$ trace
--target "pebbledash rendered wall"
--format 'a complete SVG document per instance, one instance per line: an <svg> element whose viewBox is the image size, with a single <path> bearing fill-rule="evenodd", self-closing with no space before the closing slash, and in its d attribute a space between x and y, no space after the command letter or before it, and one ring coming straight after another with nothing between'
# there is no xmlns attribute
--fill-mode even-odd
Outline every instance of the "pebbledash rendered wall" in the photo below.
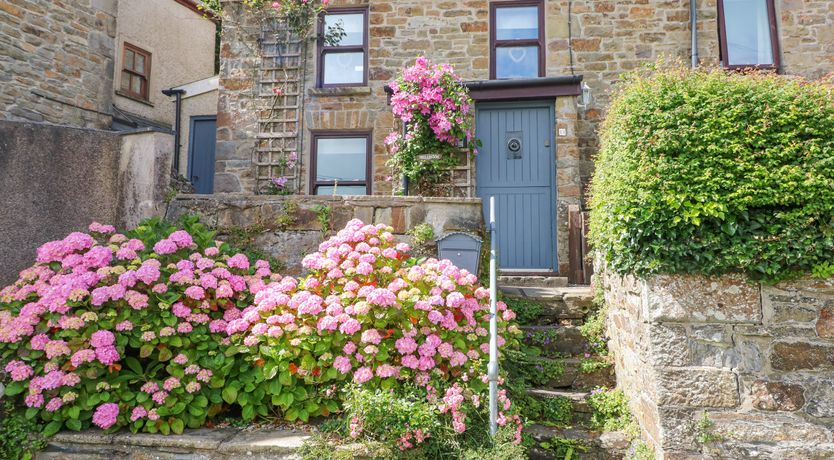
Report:
<svg viewBox="0 0 834 460"><path fill-rule="evenodd" d="M246 236L252 245L274 257L287 265L283 273L296 274L302 273L301 260L305 255L318 250L319 244L333 232L343 228L349 220L356 218L370 224L382 223L392 226L394 235L401 241L410 241L406 233L417 225L427 224L432 227L435 237L440 238L450 233L461 232L480 238L484 231L481 199L451 198L354 196L349 197L249 195L238 194L194 195L181 194L168 205L166 219L173 221L185 215L198 215L203 223L217 230L221 240L233 233ZM322 207L328 210L327 224L328 230L324 229L320 220Z"/></svg>
<svg viewBox="0 0 834 460"><path fill-rule="evenodd" d="M142 219L162 214L172 168L173 136L167 133L144 131L124 133L45 124L0 120L0 241L0 287L14 281L19 271L33 264L36 248L48 241L63 238L70 232L86 230L92 220L122 226L134 226Z"/></svg>
<svg viewBox="0 0 834 460"><path fill-rule="evenodd" d="M607 294L609 345L615 357L618 383L628 395L646 441L652 444L663 459L732 459L751 458L774 459L834 459L834 285L834 279L823 280L807 279L770 285L755 284L738 275L707 278L698 276L666 275L642 279L605 273L600 278Z"/></svg>

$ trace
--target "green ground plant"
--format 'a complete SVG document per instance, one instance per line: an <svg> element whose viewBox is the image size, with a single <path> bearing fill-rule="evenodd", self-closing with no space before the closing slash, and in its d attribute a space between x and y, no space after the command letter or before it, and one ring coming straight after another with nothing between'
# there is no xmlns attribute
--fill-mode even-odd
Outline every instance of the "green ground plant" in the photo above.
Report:
<svg viewBox="0 0 834 460"><path fill-rule="evenodd" d="M11 460L29 460L33 458L35 453L47 445L41 433L44 427L32 419L25 417L22 410L16 407L12 401L6 400L3 405L0 417L0 458Z"/></svg>
<svg viewBox="0 0 834 460"><path fill-rule="evenodd" d="M522 325L534 325L545 309L540 303L532 300L514 297L507 297L503 299L510 309L511 308L516 314L518 323Z"/></svg>
<svg viewBox="0 0 834 460"><path fill-rule="evenodd" d="M433 241L435 237L433 228L430 224L422 223L412 228L408 233L413 239L414 246L419 247L424 245Z"/></svg>
<svg viewBox="0 0 834 460"><path fill-rule="evenodd" d="M590 423L592 427L604 431L615 431L622 430L633 433L635 430L635 422L630 410L628 403L628 399L621 389L610 390L602 387L598 387L587 396L587 401L592 410L592 414Z"/></svg>

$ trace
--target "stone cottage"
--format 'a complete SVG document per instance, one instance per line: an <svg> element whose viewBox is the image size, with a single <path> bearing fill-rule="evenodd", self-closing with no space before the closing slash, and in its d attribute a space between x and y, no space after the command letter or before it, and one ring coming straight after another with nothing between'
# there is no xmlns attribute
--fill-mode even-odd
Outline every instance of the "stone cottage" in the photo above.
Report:
<svg viewBox="0 0 834 460"><path fill-rule="evenodd" d="M0 120L45 122L60 125L117 130L154 129L170 131L176 127L174 98L162 94L163 90L213 78L215 74L216 23L198 9L196 0L86 0L67 2L55 2L44 0L20 0L0 3ZM215 117L217 102L216 80L213 85L189 86L190 91L182 95L180 173L188 174L190 126L196 121L199 130L204 119ZM209 142L208 161L213 164L213 136Z"/></svg>
<svg viewBox="0 0 834 460"><path fill-rule="evenodd" d="M567 269L568 205L582 205L598 142L595 132L607 105L610 90L620 74L663 56L704 65L721 65L729 69L755 67L816 78L834 70L834 2L811 0L646 0L387 0L333 0L323 19L323 28L339 23L346 36L338 46L325 46L321 39L300 42L261 15L254 14L238 0L224 0L215 192L262 193L272 177L289 176L300 194L332 194L335 179L347 184L336 193L390 195L392 186L383 139L396 127L387 102L386 84L419 54L439 63L450 63L467 82L477 105L477 134L485 144L477 158L459 168L453 179L454 196L496 196L499 216L513 224L503 229L501 266L525 272L564 274ZM297 152L299 166L288 172L287 156ZM272 90L279 85L286 93L277 98ZM507 150L515 138L518 151Z"/></svg>
<svg viewBox="0 0 834 460"><path fill-rule="evenodd" d="M214 167L214 122L217 104L215 69L216 22L206 18L195 0L5 0L0 2L0 208L0 259L0 286L15 279L18 271L31 264L31 254L40 244L85 228L93 220L131 227L144 218L164 213L164 199L169 190L172 172L189 175L195 162ZM177 149L173 130L177 127L175 98L164 95L162 90L181 88L180 145ZM193 149L188 141L192 137L204 142L205 148ZM173 160L175 150L179 152L179 163Z"/></svg>

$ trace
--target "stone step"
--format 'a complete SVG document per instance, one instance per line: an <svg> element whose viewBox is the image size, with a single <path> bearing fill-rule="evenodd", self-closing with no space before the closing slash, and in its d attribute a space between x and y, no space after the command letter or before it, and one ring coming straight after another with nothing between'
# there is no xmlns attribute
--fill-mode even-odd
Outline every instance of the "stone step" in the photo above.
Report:
<svg viewBox="0 0 834 460"><path fill-rule="evenodd" d="M254 460L274 460L297 459L296 451L309 436L307 432L291 429L256 429L220 428L216 429L202 428L193 430L187 430L181 435L172 434L167 436L159 434L120 432L113 434L107 434L98 430L90 430L79 432L61 432L52 437L45 449L35 454L35 460L90 460L124 458L122 459L189 460L217 460L243 457Z"/></svg>
<svg viewBox="0 0 834 460"><path fill-rule="evenodd" d="M541 288L509 287L502 287L501 292L505 299L519 299L528 300L539 304L544 308L537 324L552 324L564 320L571 320L575 322L581 322L593 308L593 296L589 287Z"/></svg>
<svg viewBox="0 0 834 460"><path fill-rule="evenodd" d="M583 391L561 390L556 390L544 388L535 388L528 390L528 394L536 398L543 399L564 398L570 400L573 408L573 412L587 414L592 412L592 411L585 398L589 395L589 392Z"/></svg>
<svg viewBox="0 0 834 460"><path fill-rule="evenodd" d="M620 432L612 432L602 433L588 429L571 427L566 428L537 425L529 425L523 430L532 436L536 443L528 452L529 460L560 460L566 454L562 451L558 458L553 449L560 444L557 440L565 440L578 444L573 453L572 458L579 458L583 460L621 460L625 457L629 444L627 434ZM542 447L542 443L549 443L552 448L546 449Z"/></svg>
<svg viewBox="0 0 834 460"><path fill-rule="evenodd" d="M548 357L573 356L582 356L591 350L590 344L580 331L576 325L554 325L520 326L523 333L522 340L526 345L536 347L542 350L542 355Z"/></svg>
<svg viewBox="0 0 834 460"><path fill-rule="evenodd" d="M546 383L539 386L540 389L561 391L568 390L577 392L588 391L600 386L608 388L612 388L616 387L616 377L613 366L606 367L589 372L582 372L580 369L581 359L577 358L564 358L560 359L542 358L542 360L552 362L557 361L561 363L563 368L563 372L559 377L552 379Z"/></svg>
<svg viewBox="0 0 834 460"><path fill-rule="evenodd" d="M567 277L551 276L529 276L506 274L498 277L498 285L501 287L530 287L549 288L568 287L568 281Z"/></svg>

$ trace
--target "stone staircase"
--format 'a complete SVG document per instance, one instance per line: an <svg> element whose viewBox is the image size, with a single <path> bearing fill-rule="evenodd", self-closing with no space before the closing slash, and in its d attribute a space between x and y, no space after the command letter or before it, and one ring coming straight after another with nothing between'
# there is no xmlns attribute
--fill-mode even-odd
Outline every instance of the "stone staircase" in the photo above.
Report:
<svg viewBox="0 0 834 460"><path fill-rule="evenodd" d="M591 390L600 386L611 388L616 387L616 378L612 366L584 370L581 364L592 348L579 329L594 309L592 288L585 286L574 287L562 286L562 282L545 278L544 282L536 277L502 277L499 286L503 297L509 303L519 300L537 304L539 313L522 324L523 342L527 350L534 350L537 354L534 372L549 365L563 368L561 374L540 379L535 386L528 391L529 395L539 401L559 400L558 405L570 405L570 420L537 420L535 424L529 424L524 430L539 444L530 450L529 458L539 460L560 460L569 455L572 459L603 460L619 460L624 458L630 442L624 433L617 432L601 433L590 428L591 410L586 399Z"/></svg>

